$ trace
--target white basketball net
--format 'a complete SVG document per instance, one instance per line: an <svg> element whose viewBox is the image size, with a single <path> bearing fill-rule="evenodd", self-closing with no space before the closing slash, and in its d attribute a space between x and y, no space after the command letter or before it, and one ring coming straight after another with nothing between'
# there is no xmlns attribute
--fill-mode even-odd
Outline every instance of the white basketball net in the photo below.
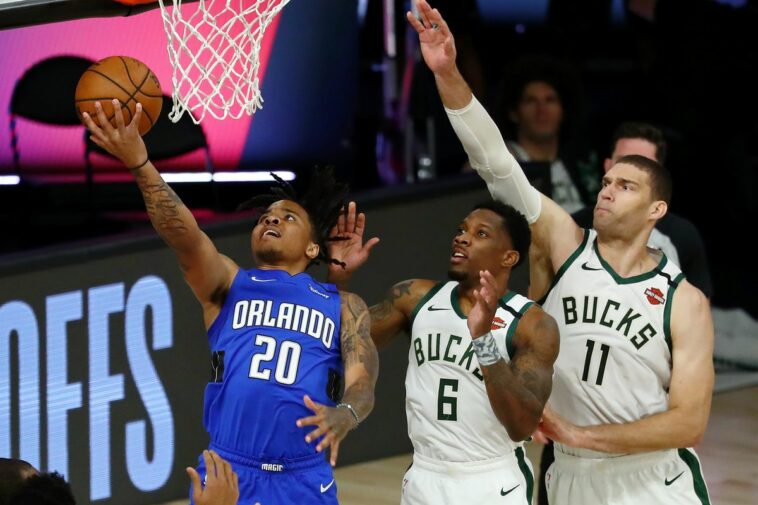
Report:
<svg viewBox="0 0 758 505"><path fill-rule="evenodd" d="M196 3L182 5L182 0L173 0L173 8L159 0L164 26L167 34L169 58L173 67L173 107L168 117L176 123L187 110L195 123L200 123L208 114L217 119L238 118L244 113L251 115L258 109L262 108L263 99L259 88L258 72L262 38L268 25L289 0L200 0Z"/></svg>

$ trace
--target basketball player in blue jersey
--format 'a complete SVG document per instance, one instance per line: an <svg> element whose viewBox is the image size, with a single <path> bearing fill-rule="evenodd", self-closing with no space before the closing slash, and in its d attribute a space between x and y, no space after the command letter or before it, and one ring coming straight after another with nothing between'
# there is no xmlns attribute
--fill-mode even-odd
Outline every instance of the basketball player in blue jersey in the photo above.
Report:
<svg viewBox="0 0 758 505"><path fill-rule="evenodd" d="M300 197L282 180L270 195L261 195L244 204L247 208L265 208L251 233L251 245L257 268L245 270L219 252L206 234L201 231L191 213L153 167L137 128L142 112L140 105L131 123L126 126L120 109L115 103L117 128L112 127L97 103L99 128L88 115L84 117L93 141L129 166L141 191L154 228L177 255L182 272L203 309L212 355L212 375L205 393L204 423L210 435L210 449L232 464L239 477L239 502L246 505L258 502L267 505L338 503L332 468L321 453L329 447L331 466L336 464L340 441L372 411L379 359L370 336L369 310L359 297L313 279L304 270L317 260L327 260L325 241L342 208L346 186L336 184L330 171L316 171L306 194ZM206 475L203 458L196 472ZM344 397L338 399L344 374Z"/></svg>
<svg viewBox="0 0 758 505"><path fill-rule="evenodd" d="M548 501L554 505L605 504L609 505L670 504L707 505L710 501L698 458L691 448L701 440L707 426L714 380L713 361L713 325L708 300L661 251L647 247L656 222L666 215L672 191L671 175L657 161L633 153L616 160L603 178L594 211L593 230L582 230L560 206L533 187L506 145L494 122L472 93L456 66L454 37L439 12L423 0L416 0L421 19L409 12L407 18L418 34L424 61L431 70L451 124L466 150L472 167L479 173L494 198L520 210L528 219L532 233L530 256L530 295L545 300L542 307L555 318L560 329L560 354L556 361L552 394L540 425L541 432L555 441L555 460L545 476Z"/></svg>
<svg viewBox="0 0 758 505"><path fill-rule="evenodd" d="M522 441L534 431L551 390L553 365L558 353L559 337L555 320L527 298L508 290L510 273L527 255L531 235L525 218L513 208L496 201L477 205L461 222L452 244L447 283L417 278L395 284L384 301L371 307L371 336L381 349L404 331L411 333L405 384L408 433L414 448L413 465L404 475L401 505L450 505L466 503L481 505L519 505L531 503L533 480L531 466L525 456ZM345 268L331 268L330 279L344 286L357 268L365 262L377 239L361 242L366 216L356 213L355 204L350 204L346 218L340 218L335 234L348 239L331 243L331 255L345 263Z"/></svg>

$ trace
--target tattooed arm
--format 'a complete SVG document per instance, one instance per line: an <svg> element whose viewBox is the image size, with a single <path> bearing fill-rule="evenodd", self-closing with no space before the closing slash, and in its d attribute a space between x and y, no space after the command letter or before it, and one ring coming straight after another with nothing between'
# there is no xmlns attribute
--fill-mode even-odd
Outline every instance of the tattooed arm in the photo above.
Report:
<svg viewBox="0 0 758 505"><path fill-rule="evenodd" d="M524 440L534 432L540 420L543 409L550 395L552 384L553 365L558 355L559 341L558 327L554 319L535 304L522 317L517 327L514 340L515 352L513 359L507 363L502 359L490 366L483 366L482 370L490 403L499 420L506 428L510 437L516 441Z"/></svg>
<svg viewBox="0 0 758 505"><path fill-rule="evenodd" d="M341 291L341 315L340 328L341 352L345 370L345 390L341 403L335 408L316 403L307 395L304 398L305 405L314 412L313 416L298 419L297 427L316 426L305 438L306 442L318 441L316 448L318 453L330 447L330 461L333 467L336 463L340 444L350 430L354 428L369 415L374 405L374 389L378 374L378 355L370 336L370 319L368 309L364 301L355 294Z"/></svg>
<svg viewBox="0 0 758 505"><path fill-rule="evenodd" d="M435 284L434 280L412 279L397 283L389 290L382 301L370 308L371 322L371 337L379 350L387 347L397 335L404 331L410 331L410 325L413 311L419 302Z"/></svg>
<svg viewBox="0 0 758 505"><path fill-rule="evenodd" d="M507 279L494 277L488 270L480 273L480 289L474 291L475 303L468 315L467 323L478 360L483 373L487 393L492 409L512 440L521 441L533 433L540 420L543 409L551 391L553 366L558 354L559 338L558 328L555 320L537 305L530 307L517 323L514 340L515 354L508 363L504 360L490 330L498 305L498 300L505 292Z"/></svg>
<svg viewBox="0 0 758 505"><path fill-rule="evenodd" d="M84 120L91 133L91 140L122 161L131 171L142 194L151 223L160 236L176 253L185 278L203 307L206 327L210 325L216 317L238 268L232 260L220 254L206 234L202 232L190 211L167 184L150 161L143 141L137 130L142 113L140 104L129 126L125 125L121 109L115 104L117 128L111 126L98 102L96 106L99 126L85 113Z"/></svg>
<svg viewBox="0 0 758 505"><path fill-rule="evenodd" d="M364 301L358 296L352 293L341 292L342 302L340 339L342 357L345 369L345 390L342 402L352 406L361 421L366 418L373 408L374 400L374 388L378 374L378 358L377 351L370 334L370 318L369 311Z"/></svg>

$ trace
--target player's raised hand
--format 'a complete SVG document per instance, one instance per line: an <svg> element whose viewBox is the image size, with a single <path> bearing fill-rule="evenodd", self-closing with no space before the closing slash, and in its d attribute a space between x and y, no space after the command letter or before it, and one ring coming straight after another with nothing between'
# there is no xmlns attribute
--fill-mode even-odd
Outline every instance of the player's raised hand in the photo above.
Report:
<svg viewBox="0 0 758 505"><path fill-rule="evenodd" d="M468 316L467 323L472 338L477 338L491 331L492 324L498 304L498 294L499 292L497 280L488 270L480 271L480 288L474 291L475 303Z"/></svg>
<svg viewBox="0 0 758 505"><path fill-rule="evenodd" d="M194 468L188 467L186 470L190 478L192 487L192 495L195 505L237 505L239 495L238 476L233 470L230 464L213 451L205 450L203 455L206 471L205 481L203 486L201 477Z"/></svg>
<svg viewBox="0 0 758 505"><path fill-rule="evenodd" d="M117 126L114 128L106 116L100 102L95 103L99 127L85 111L82 115L85 124L91 133L90 139L96 144L120 160L129 168L137 167L148 159L146 147L143 140L139 133L138 127L142 114L142 104L137 104L135 114L128 126L125 123L123 114L119 100L113 99L114 116Z"/></svg>
<svg viewBox="0 0 758 505"><path fill-rule="evenodd" d="M306 435L305 439L307 443L315 442L321 438L316 447L317 452L321 452L330 447L330 465L336 465L340 443L351 429L355 427L355 420L347 409L330 407L316 403L307 395L304 395L304 404L316 414L296 421L297 427L312 426L318 427Z"/></svg>
<svg viewBox="0 0 758 505"><path fill-rule="evenodd" d="M364 243L363 239L366 219L364 213L358 213L355 202L350 202L344 212L339 217L337 223L331 231L328 249L329 257L345 264L343 265L329 264L329 281L338 285L341 289L345 289L352 274L367 261L371 250L380 240L376 237L372 238Z"/></svg>
<svg viewBox="0 0 758 505"><path fill-rule="evenodd" d="M406 15L410 24L418 33L423 58L430 70L435 73L442 73L455 70L456 64L456 49L453 36L447 24L437 9L433 9L425 0L415 0L419 13L419 19L409 10Z"/></svg>

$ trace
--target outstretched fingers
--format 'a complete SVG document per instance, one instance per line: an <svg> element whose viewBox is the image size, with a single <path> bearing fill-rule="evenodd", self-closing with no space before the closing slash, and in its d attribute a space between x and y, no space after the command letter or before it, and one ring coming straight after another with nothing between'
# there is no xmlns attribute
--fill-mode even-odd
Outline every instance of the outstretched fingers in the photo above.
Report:
<svg viewBox="0 0 758 505"><path fill-rule="evenodd" d="M406 13L406 17L410 24L417 32L419 34L423 33L426 29L419 19L415 16L413 12L409 11Z"/></svg>
<svg viewBox="0 0 758 505"><path fill-rule="evenodd" d="M101 103L98 100L95 104L96 114L98 121L100 127L105 134L106 137L110 137L115 130L110 122L107 118L104 110Z"/></svg>

